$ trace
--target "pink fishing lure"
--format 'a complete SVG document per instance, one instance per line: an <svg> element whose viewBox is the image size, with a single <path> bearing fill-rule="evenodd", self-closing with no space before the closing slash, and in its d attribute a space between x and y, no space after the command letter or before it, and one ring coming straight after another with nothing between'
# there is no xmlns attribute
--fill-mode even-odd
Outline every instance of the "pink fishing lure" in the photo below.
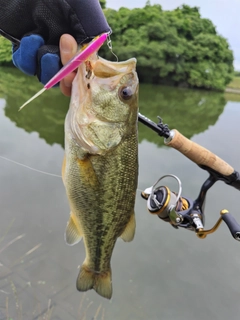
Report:
<svg viewBox="0 0 240 320"><path fill-rule="evenodd" d="M44 91L49 89L59 82L70 73L76 69L80 64L87 60L90 55L99 50L99 49L103 44L105 42L109 35L109 33L104 33L99 36L95 38L83 49L74 56L66 65L61 68L57 74L52 77L44 87L20 107L19 111L25 106L36 98L44 92Z"/></svg>
<svg viewBox="0 0 240 320"><path fill-rule="evenodd" d="M94 39L88 44L86 48L76 54L66 65L62 67L58 73L50 79L48 83L44 86L44 88L49 89L59 82L66 76L73 71L92 54L97 51L99 50L99 49L106 40L108 36L108 33L105 33Z"/></svg>

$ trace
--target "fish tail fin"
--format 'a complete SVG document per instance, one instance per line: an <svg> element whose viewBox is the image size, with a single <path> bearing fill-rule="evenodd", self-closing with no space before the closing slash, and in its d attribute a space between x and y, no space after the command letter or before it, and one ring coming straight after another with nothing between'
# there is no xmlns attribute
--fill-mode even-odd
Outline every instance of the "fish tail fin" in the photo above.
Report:
<svg viewBox="0 0 240 320"><path fill-rule="evenodd" d="M111 273L111 269L105 272L101 273L97 273L89 269L86 264L83 264L80 269L80 271L77 280L77 289L80 291L86 291L92 289L93 289L100 295L108 299L111 299L112 295L112 288Z"/></svg>

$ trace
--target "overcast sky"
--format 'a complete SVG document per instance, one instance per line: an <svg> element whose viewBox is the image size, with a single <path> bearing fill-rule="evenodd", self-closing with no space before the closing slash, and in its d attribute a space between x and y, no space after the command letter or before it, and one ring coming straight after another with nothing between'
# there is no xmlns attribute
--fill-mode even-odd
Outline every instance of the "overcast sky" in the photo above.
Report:
<svg viewBox="0 0 240 320"><path fill-rule="evenodd" d="M230 45L232 50L233 50L235 59L234 64L236 69L240 71L240 0L151 0L151 4L160 4L164 10L171 10L183 4L187 4L191 6L196 6L200 8L201 15L205 18L209 18L214 24L217 28L218 33L228 39ZM118 9L121 7L126 7L130 8L143 7L145 6L146 0L107 0L107 8Z"/></svg>

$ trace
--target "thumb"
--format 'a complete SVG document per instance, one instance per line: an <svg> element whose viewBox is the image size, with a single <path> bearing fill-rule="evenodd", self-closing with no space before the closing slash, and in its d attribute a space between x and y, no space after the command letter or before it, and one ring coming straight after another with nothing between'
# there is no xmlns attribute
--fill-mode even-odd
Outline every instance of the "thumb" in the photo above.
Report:
<svg viewBox="0 0 240 320"><path fill-rule="evenodd" d="M78 46L76 41L72 36L68 34L65 34L61 36L60 41L60 55L63 66L64 65L76 54L77 50L77 46Z"/></svg>

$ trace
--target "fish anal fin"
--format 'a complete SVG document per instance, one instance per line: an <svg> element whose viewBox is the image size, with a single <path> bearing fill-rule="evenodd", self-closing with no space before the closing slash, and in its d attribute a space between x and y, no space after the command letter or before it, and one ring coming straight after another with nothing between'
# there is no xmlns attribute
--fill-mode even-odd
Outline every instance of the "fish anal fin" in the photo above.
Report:
<svg viewBox="0 0 240 320"><path fill-rule="evenodd" d="M132 241L133 239L134 238L136 225L135 216L134 211L131 216L129 221L120 237L121 237L123 241L128 242Z"/></svg>
<svg viewBox="0 0 240 320"><path fill-rule="evenodd" d="M112 288L111 273L111 269L105 272L100 273L90 270L84 262L82 266L81 266L79 274L77 280L77 290L82 291L86 291L92 289L93 289L101 296L108 299L111 299L112 295Z"/></svg>
<svg viewBox="0 0 240 320"><path fill-rule="evenodd" d="M82 236L82 232L80 226L80 225L77 220L77 219L73 213L71 212L69 220L67 224L67 225L65 233L65 240L68 245L73 245L77 243L81 240Z"/></svg>

